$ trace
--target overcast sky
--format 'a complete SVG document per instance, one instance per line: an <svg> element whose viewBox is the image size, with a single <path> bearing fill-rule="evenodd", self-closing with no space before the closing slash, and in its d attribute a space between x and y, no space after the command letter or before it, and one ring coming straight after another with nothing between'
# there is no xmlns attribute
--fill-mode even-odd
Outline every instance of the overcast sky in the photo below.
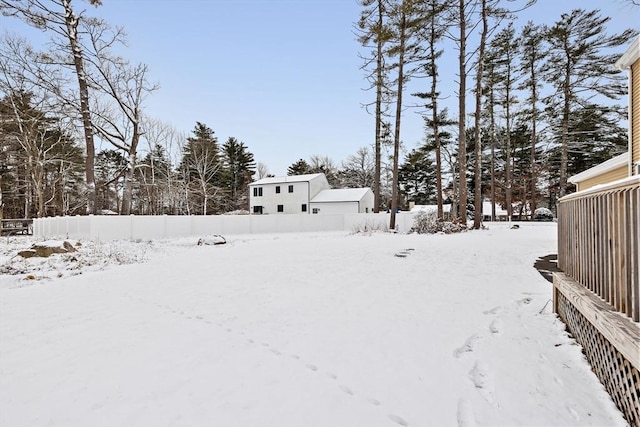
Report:
<svg viewBox="0 0 640 427"><path fill-rule="evenodd" d="M221 142L232 136L244 142L254 154L256 161L265 163L272 174L283 175L291 163L314 154L327 155L338 164L360 147L373 144L374 120L361 106L374 100L374 92L367 91L359 53L366 53L355 40L354 27L361 9L356 0L103 0L104 5L96 9L80 1L74 1L76 9L87 8L87 14L100 17L111 23L124 26L129 36L129 48L125 54L134 62L146 62L151 68L150 78L162 87L146 101L148 115L169 123L181 132L190 133L197 121L205 123L215 131ZM610 33L640 26L640 7L631 8L626 0L538 0L537 4L518 19L521 25L530 19L537 23L551 24L572 8L601 9L603 15L612 17L608 27ZM422 121L414 109L404 111L401 139L408 150L417 146L422 138ZM455 52L449 51L443 68L442 93L449 96L451 108L455 109ZM0 16L0 28L27 35L24 24L16 20ZM407 103L415 102L407 96Z"/></svg>

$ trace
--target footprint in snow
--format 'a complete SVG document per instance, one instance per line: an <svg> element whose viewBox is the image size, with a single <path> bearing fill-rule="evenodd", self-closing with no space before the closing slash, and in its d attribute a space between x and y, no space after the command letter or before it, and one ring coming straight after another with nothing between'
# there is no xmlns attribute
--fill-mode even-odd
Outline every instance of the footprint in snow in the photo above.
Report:
<svg viewBox="0 0 640 427"><path fill-rule="evenodd" d="M326 375L329 378L334 380L337 379L337 375L331 372L327 372Z"/></svg>
<svg viewBox="0 0 640 427"><path fill-rule="evenodd" d="M567 410L575 420L579 422L580 421L580 417L576 410L570 405L567 405L566 408Z"/></svg>
<svg viewBox="0 0 640 427"><path fill-rule="evenodd" d="M476 362L473 368L469 373L469 377L480 394L487 402L497 407L498 406L495 400L494 392L495 388L494 383L493 376L486 364L481 361L476 361Z"/></svg>
<svg viewBox="0 0 640 427"><path fill-rule="evenodd" d="M315 365L311 364L308 364L307 363L306 368L312 371L317 371L318 369L319 368Z"/></svg>
<svg viewBox="0 0 640 427"><path fill-rule="evenodd" d="M490 325L489 328L492 334L496 334L496 335L501 333L503 325L501 320L499 319L494 319Z"/></svg>
<svg viewBox="0 0 640 427"><path fill-rule="evenodd" d="M374 398L367 398L367 402L375 406L379 406L381 403L380 401Z"/></svg>
<svg viewBox="0 0 640 427"><path fill-rule="evenodd" d="M503 307L499 306L498 306L484 312L482 313L486 315L493 314L498 314L503 312L504 311Z"/></svg>
<svg viewBox="0 0 640 427"><path fill-rule="evenodd" d="M409 425L409 423L401 417L393 414L390 414L388 415L389 419L402 426L406 426L405 427Z"/></svg>
<svg viewBox="0 0 640 427"><path fill-rule="evenodd" d="M398 257L403 258L408 256L411 252L415 250L416 249L411 248L407 248L394 254L395 257Z"/></svg>
<svg viewBox="0 0 640 427"><path fill-rule="evenodd" d="M474 352L475 347L480 339L480 337L478 334L474 334L469 337L463 345L455 350L454 351L454 357L459 358L466 353Z"/></svg>
<svg viewBox="0 0 640 427"><path fill-rule="evenodd" d="M342 385L341 384L340 389L347 394L352 395L354 395L354 392L348 387L344 385Z"/></svg>
<svg viewBox="0 0 640 427"><path fill-rule="evenodd" d="M475 419L472 406L470 402L465 399L459 399L458 404L457 415L458 427L474 427L477 425Z"/></svg>
<svg viewBox="0 0 640 427"><path fill-rule="evenodd" d="M520 306L527 305L532 302L532 297L528 297L521 299L516 302L517 305Z"/></svg>

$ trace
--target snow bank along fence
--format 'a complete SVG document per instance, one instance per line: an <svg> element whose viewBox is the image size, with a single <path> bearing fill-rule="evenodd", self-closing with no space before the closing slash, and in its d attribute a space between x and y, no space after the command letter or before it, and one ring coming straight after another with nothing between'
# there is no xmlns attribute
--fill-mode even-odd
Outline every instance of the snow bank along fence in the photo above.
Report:
<svg viewBox="0 0 640 427"><path fill-rule="evenodd" d="M566 324L568 329L583 348L586 356L596 374L632 426L640 426L640 263L639 256L640 226L640 176L635 176L612 184L579 192L560 199L558 207L558 265L562 273L554 273L554 310Z"/></svg>
<svg viewBox="0 0 640 427"><path fill-rule="evenodd" d="M38 237L46 237L63 236L68 238L106 241L124 239L145 239L199 236L214 234L231 235L294 232L343 231L349 232L358 231L387 230L389 222L389 214L385 213L372 214L325 214L319 215L299 214L259 215L163 216L73 216L41 218L34 220L34 235ZM398 232L408 232L413 224L413 215L409 213L399 213L396 220Z"/></svg>

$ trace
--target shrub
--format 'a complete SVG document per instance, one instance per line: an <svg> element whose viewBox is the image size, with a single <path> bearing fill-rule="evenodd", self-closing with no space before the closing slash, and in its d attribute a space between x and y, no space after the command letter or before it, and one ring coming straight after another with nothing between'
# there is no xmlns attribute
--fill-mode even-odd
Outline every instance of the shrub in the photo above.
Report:
<svg viewBox="0 0 640 427"><path fill-rule="evenodd" d="M460 232L467 230L466 224L458 220L450 221L440 221L437 216L437 212L420 212L415 215L413 227L411 228L410 232L421 234L428 234L443 233L448 234Z"/></svg>
<svg viewBox="0 0 640 427"><path fill-rule="evenodd" d="M389 232L388 225L383 221L377 221L369 219L361 222L353 226L353 234L361 233L382 232Z"/></svg>

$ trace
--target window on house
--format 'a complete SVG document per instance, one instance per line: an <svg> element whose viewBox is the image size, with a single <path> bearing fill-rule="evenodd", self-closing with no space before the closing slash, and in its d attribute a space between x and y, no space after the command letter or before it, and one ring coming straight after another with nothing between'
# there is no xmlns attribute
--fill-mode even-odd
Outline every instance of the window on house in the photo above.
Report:
<svg viewBox="0 0 640 427"><path fill-rule="evenodd" d="M303 212L307 212L307 206L306 204L302 204L301 207L301 211Z"/></svg>
<svg viewBox="0 0 640 427"><path fill-rule="evenodd" d="M284 211L284 206L282 205L277 205L277 212L281 212L280 213Z"/></svg>
<svg viewBox="0 0 640 427"><path fill-rule="evenodd" d="M255 187L253 189L253 195L255 198L258 194L258 189L259 188Z"/></svg>
<svg viewBox="0 0 640 427"><path fill-rule="evenodd" d="M320 211L320 209L318 208L313 208L312 211L313 214L318 214Z"/></svg>
<svg viewBox="0 0 640 427"><path fill-rule="evenodd" d="M253 213L256 214L262 214L263 212L263 207L261 206L254 206L253 209Z"/></svg>
<svg viewBox="0 0 640 427"><path fill-rule="evenodd" d="M293 185L289 185L288 187L288 191L289 193L293 193L294 189L294 186Z"/></svg>
<svg viewBox="0 0 640 427"><path fill-rule="evenodd" d="M258 196L263 196L263 189L264 188L260 187L258 189Z"/></svg>
<svg viewBox="0 0 640 427"><path fill-rule="evenodd" d="M275 193L279 194L280 192L280 186L276 186L275 189Z"/></svg>
<svg viewBox="0 0 640 427"><path fill-rule="evenodd" d="M365 213L369 213L369 209L367 206L365 209Z"/></svg>

